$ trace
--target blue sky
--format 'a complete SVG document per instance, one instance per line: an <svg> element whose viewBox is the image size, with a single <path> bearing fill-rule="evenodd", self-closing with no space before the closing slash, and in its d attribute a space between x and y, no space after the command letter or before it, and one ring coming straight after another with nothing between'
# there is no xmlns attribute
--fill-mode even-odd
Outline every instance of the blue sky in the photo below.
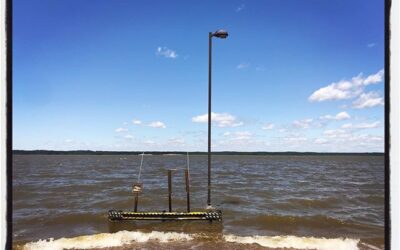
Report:
<svg viewBox="0 0 400 250"><path fill-rule="evenodd" d="M207 151L207 112L208 32L223 28L229 32L228 39L213 39L213 150L264 151L369 152L383 152L384 148L384 2L376 0L297 1L142 1L14 0L13 20L13 127L14 149L43 149L66 150L80 149L103 150L158 150Z"/></svg>

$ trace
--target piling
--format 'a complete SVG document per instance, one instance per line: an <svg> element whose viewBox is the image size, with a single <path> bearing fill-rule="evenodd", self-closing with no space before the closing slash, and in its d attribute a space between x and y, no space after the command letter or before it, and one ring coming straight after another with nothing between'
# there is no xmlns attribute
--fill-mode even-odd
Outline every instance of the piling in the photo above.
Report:
<svg viewBox="0 0 400 250"><path fill-rule="evenodd" d="M135 199L134 208L134 212L137 212L138 201L138 197L139 193L137 193L139 192L135 193Z"/></svg>
<svg viewBox="0 0 400 250"><path fill-rule="evenodd" d="M168 170L168 194L169 208L169 212L172 212L172 170Z"/></svg>
<svg viewBox="0 0 400 250"><path fill-rule="evenodd" d="M190 212L190 189L189 176L189 172L186 168L185 173L185 178L187 198L187 212Z"/></svg>

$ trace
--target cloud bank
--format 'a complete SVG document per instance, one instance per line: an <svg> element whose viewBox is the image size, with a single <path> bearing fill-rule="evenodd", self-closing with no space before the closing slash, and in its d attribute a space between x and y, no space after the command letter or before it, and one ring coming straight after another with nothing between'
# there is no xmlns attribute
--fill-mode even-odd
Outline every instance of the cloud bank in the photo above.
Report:
<svg viewBox="0 0 400 250"><path fill-rule="evenodd" d="M331 100L342 100L354 98L362 94L365 87L371 84L375 84L381 82L383 79L384 73L383 69L376 73L368 76L367 77L363 77L362 73L354 77L349 80L342 80L338 82L334 82L327 86L321 88L317 90L309 96L308 100L312 102L319 102Z"/></svg>

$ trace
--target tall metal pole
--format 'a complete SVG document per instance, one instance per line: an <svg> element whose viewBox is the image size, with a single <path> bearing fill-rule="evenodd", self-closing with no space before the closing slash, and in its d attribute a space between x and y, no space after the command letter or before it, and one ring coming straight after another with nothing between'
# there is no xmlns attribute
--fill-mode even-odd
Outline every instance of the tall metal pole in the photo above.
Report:
<svg viewBox="0 0 400 250"><path fill-rule="evenodd" d="M211 86L212 88L211 81L211 71L212 43L212 32L209 32L209 62L208 83L208 194L207 203L209 207L211 204Z"/></svg>

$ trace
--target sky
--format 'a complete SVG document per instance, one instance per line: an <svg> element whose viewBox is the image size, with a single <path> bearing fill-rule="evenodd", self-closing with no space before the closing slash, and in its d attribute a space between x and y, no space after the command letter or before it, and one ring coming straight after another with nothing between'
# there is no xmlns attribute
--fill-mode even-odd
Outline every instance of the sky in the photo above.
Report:
<svg viewBox="0 0 400 250"><path fill-rule="evenodd" d="M229 32L228 39L213 38L212 93L212 150L217 151L384 152L384 1L375 0L329 1L312 0L226 1L143 1L13 0L13 149L145 151L207 151L208 33L221 28Z"/></svg>

